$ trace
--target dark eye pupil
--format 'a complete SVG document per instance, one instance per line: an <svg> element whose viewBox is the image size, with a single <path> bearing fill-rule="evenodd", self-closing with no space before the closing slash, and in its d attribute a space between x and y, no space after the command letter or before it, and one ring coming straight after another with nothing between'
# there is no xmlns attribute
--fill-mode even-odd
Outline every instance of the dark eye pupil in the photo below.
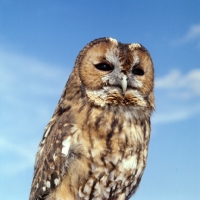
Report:
<svg viewBox="0 0 200 200"><path fill-rule="evenodd" d="M135 75L143 76L144 75L144 71L142 69L138 68L134 69L133 68L132 73Z"/></svg>
<svg viewBox="0 0 200 200"><path fill-rule="evenodd" d="M109 71L113 70L113 67L111 65L104 63L99 63L101 64L96 64L95 66L98 70L105 71Z"/></svg>

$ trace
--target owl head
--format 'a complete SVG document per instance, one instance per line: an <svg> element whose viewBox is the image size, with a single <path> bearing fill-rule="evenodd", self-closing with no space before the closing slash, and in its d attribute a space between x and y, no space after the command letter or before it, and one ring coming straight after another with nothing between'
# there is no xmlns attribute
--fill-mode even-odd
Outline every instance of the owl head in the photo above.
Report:
<svg viewBox="0 0 200 200"><path fill-rule="evenodd" d="M154 106L154 97L153 93L154 81L154 72L153 63L149 53L142 45L137 43L127 44L123 44L112 38L101 38L93 41L86 45L80 52L76 60L74 71L70 79L76 80L81 87L82 95L86 97L88 101L92 103L96 106L105 107L109 106L129 108L132 107L153 110Z"/></svg>

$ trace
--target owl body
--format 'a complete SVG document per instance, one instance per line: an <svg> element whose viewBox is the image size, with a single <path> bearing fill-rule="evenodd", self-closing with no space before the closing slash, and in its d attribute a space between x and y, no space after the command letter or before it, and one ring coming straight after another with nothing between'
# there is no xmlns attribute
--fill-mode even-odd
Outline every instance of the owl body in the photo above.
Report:
<svg viewBox="0 0 200 200"><path fill-rule="evenodd" d="M35 166L34 177L31 190L30 200L36 199L59 200L90 200L88 199L103 200L109 199L118 200L129 199L136 189L141 179L146 163L150 133L150 119L151 113L154 107L153 84L153 66L150 55L144 47L138 44L122 44L111 38L102 38L93 41L86 46L79 54L76 61L74 69L66 85L52 118L46 128L38 150Z"/></svg>

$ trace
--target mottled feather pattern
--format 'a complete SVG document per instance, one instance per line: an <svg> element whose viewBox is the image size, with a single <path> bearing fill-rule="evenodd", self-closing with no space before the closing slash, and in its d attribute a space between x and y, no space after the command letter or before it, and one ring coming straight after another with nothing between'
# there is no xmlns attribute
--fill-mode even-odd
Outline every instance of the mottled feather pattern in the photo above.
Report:
<svg viewBox="0 0 200 200"><path fill-rule="evenodd" d="M38 199L55 200L84 200L129 199L136 190L138 186L145 168L148 151L148 146L150 135L150 117L154 107L153 82L153 66L151 58L147 50L141 44L122 44L111 38L100 38L89 43L78 55L73 72L71 74L56 108L52 118L46 128L37 153L34 171L34 176L31 189L30 200ZM100 63L103 70L96 69L95 66ZM132 71L136 68L143 71Z"/></svg>

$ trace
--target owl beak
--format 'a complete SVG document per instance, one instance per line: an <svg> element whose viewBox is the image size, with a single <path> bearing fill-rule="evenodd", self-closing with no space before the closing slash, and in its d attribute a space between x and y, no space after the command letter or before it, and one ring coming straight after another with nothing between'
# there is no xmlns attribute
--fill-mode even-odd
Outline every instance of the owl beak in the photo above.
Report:
<svg viewBox="0 0 200 200"><path fill-rule="evenodd" d="M121 79L121 84L123 93L125 93L127 89L127 76L125 75L123 75Z"/></svg>

